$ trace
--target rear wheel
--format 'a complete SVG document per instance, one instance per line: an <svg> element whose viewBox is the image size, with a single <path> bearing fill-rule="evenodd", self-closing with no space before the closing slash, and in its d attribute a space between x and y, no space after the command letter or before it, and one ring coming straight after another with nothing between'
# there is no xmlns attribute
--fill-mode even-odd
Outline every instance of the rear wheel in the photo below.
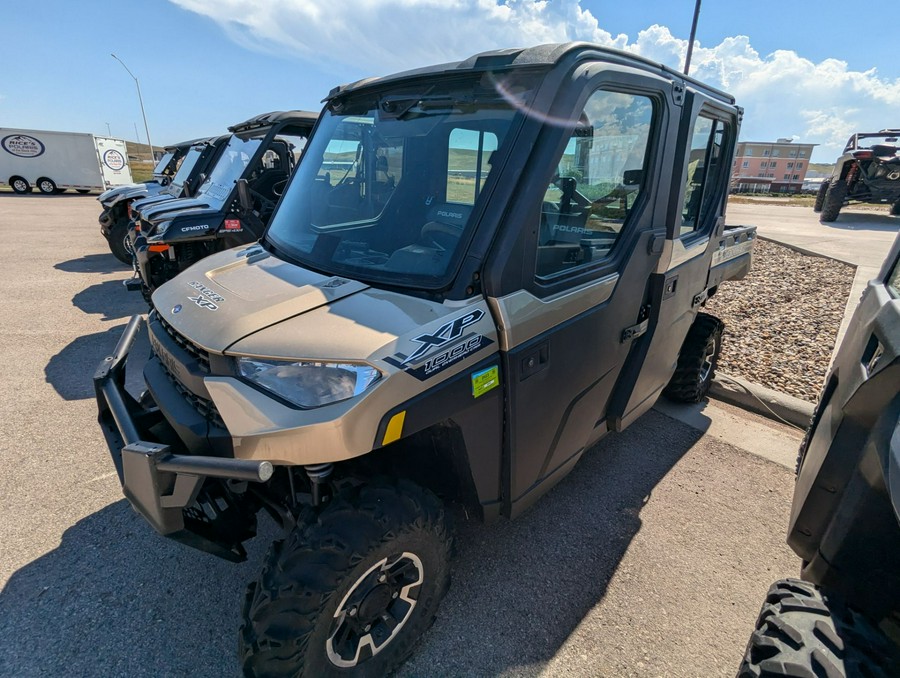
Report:
<svg viewBox="0 0 900 678"><path fill-rule="evenodd" d="M722 335L724 328L724 323L714 316L704 313L698 313L682 345L675 372L663 392L665 396L674 401L692 403L699 402L708 392L714 375L721 347Z"/></svg>
<svg viewBox="0 0 900 678"><path fill-rule="evenodd" d="M109 228L109 233L107 237L110 250L115 257L123 263L130 266L133 262L133 250L131 241L129 235L129 220L126 218L121 218Z"/></svg>
<svg viewBox="0 0 900 678"><path fill-rule="evenodd" d="M822 211L826 193L829 185L829 180L824 180L820 186L816 195L813 210L815 213L819 213Z"/></svg>
<svg viewBox="0 0 900 678"><path fill-rule="evenodd" d="M49 195L55 194L58 189L54 181L48 178L44 177L37 180L37 186L39 190L42 194Z"/></svg>
<svg viewBox="0 0 900 678"><path fill-rule="evenodd" d="M847 195L848 189L846 181L842 180L833 180L829 185L825 194L822 209L820 216L820 221L828 223L835 221L838 217L843 206Z"/></svg>
<svg viewBox="0 0 900 678"><path fill-rule="evenodd" d="M18 194L26 194L32 191L31 185L23 177L13 177L9 179L9 184L14 192Z"/></svg>
<svg viewBox="0 0 900 678"><path fill-rule="evenodd" d="M894 670L899 664L897 650L877 628L864 617L835 600L808 582L787 578L773 584L762 607L737 678L816 677L838 678L853 676L880 678L896 675Z"/></svg>
<svg viewBox="0 0 900 678"><path fill-rule="evenodd" d="M240 638L240 656L245 676L383 676L395 669L412 651L420 636L430 627L449 582L450 533L441 503L430 491L404 481L394 484L383 483L354 488L336 497L319 513L308 510L285 540L275 542L269 552L259 580L247 589Z"/></svg>

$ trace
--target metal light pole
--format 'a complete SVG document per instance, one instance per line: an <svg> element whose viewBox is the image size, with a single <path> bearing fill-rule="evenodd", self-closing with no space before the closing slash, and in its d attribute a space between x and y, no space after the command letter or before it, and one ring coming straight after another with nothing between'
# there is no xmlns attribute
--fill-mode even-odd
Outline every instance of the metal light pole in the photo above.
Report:
<svg viewBox="0 0 900 678"><path fill-rule="evenodd" d="M145 112L138 78L133 74L119 57L118 57L113 53L110 55L120 63L134 80L136 84L138 96L144 123L152 160L155 164L155 154L150 135Z"/></svg>
<svg viewBox="0 0 900 678"><path fill-rule="evenodd" d="M701 0L696 0L695 8L693 16L692 24L684 69L684 74L688 76L691 61L697 26L701 3Z"/></svg>
<svg viewBox="0 0 900 678"><path fill-rule="evenodd" d="M106 124L108 131L108 136L111 137L111 132L110 123L107 122Z"/></svg>

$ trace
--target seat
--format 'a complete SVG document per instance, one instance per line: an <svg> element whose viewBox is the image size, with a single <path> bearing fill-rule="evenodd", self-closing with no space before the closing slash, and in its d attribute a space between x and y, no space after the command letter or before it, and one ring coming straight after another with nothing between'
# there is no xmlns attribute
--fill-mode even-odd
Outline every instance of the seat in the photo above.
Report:
<svg viewBox="0 0 900 678"><path fill-rule="evenodd" d="M420 233L420 241L427 246L435 246L441 249L454 249L471 215L472 206L452 203L437 203L430 208L426 216L427 220Z"/></svg>

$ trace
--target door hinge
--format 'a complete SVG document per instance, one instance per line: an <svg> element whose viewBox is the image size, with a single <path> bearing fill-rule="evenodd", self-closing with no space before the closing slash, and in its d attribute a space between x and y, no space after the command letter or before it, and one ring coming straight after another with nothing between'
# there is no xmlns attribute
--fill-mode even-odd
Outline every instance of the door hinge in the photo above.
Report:
<svg viewBox="0 0 900 678"><path fill-rule="evenodd" d="M626 328L622 331L621 342L623 343L638 338L647 332L649 326L650 304L641 307L639 314L639 323Z"/></svg>

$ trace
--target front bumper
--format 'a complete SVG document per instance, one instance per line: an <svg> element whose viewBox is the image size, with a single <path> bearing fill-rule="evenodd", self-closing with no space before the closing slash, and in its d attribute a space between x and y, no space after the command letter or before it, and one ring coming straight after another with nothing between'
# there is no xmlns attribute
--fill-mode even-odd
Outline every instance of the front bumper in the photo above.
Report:
<svg viewBox="0 0 900 678"><path fill-rule="evenodd" d="M142 316L133 316L128 324L113 354L101 363L94 376L99 422L105 436L124 494L134 509L144 517L158 533L230 560L239 561L246 557L239 539L226 539L208 526L191 519L186 523L184 509L195 504L207 478L255 482L266 482L274 474L271 462L189 454L157 407L147 407L132 397L125 388L125 368L129 352L143 322Z"/></svg>

